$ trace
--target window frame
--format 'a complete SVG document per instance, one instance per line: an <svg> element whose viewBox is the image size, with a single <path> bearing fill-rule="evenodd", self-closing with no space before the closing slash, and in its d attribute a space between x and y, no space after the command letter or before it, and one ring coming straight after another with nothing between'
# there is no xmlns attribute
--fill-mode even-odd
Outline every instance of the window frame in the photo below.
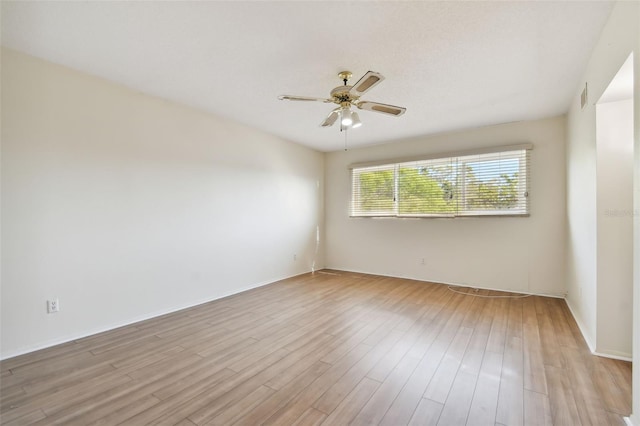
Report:
<svg viewBox="0 0 640 426"><path fill-rule="evenodd" d="M533 144L520 144L515 145L492 147L474 150L435 154L409 158L353 164L349 166L350 172L350 192L349 217L354 218L453 218L486 217L530 217L530 211L531 153ZM466 168L459 165L480 162L484 156L488 162L495 157L496 161L510 158L519 160L518 169L519 177L517 187L517 194L523 194L518 196L517 210L512 209L470 210L461 206L467 199L461 200L459 192L456 198L456 207L454 213L399 213L398 191L399 169L409 164L417 164L431 160L438 160L444 164L447 160L457 165L454 174L457 191L466 193L468 182L465 177ZM371 212L363 212L361 199L357 197L356 191L360 190L359 176L362 172L393 169L393 208Z"/></svg>

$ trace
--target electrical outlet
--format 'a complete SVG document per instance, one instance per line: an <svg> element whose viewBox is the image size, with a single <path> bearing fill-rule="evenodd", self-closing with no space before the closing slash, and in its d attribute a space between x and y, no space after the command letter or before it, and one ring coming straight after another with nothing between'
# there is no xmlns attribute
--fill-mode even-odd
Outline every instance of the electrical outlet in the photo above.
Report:
<svg viewBox="0 0 640 426"><path fill-rule="evenodd" d="M59 303L59 299L57 298L53 298L55 299L48 300L47 303L47 312L50 313L54 313L58 312L60 308Z"/></svg>
<svg viewBox="0 0 640 426"><path fill-rule="evenodd" d="M293 261L297 261L297 254L294 254L293 257Z"/></svg>
<svg viewBox="0 0 640 426"><path fill-rule="evenodd" d="M426 264L425 258L421 258L420 264L423 266L427 265Z"/></svg>

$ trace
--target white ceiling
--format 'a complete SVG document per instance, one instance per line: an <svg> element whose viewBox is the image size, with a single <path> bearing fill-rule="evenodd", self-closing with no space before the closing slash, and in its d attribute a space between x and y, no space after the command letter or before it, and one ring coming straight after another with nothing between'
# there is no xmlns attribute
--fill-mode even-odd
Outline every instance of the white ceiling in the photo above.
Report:
<svg viewBox="0 0 640 426"><path fill-rule="evenodd" d="M405 116L393 117L368 111L359 113L364 126L348 133L350 148L452 130L553 116L566 112L590 53L611 10L612 2L418 2L319 1L315 2L63 2L2 2L2 45L123 84L130 88L199 108L325 152L344 147L344 136L336 127L322 128L318 126L333 107L329 104L278 101L279 94L327 97L331 89L341 83L336 74L344 68L353 72L354 81L368 70L380 72L387 78L362 99L408 107Z"/></svg>

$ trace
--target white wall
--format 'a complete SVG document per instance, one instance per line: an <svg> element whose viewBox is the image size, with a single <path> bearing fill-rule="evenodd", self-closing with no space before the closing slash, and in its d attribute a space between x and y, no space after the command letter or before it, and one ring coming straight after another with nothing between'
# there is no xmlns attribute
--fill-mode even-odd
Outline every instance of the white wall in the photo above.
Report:
<svg viewBox="0 0 640 426"><path fill-rule="evenodd" d="M325 173L326 185L327 267L432 281L561 296L564 292L565 174L565 117L557 117L539 121L513 123L427 137L348 151L337 151L327 155ZM530 141L534 146L531 157L531 217L497 217L442 219L407 219L387 218L383 219L349 218L350 181L348 167L351 163L400 158L417 155L465 150L480 147L508 145ZM427 261L421 266L421 258Z"/></svg>
<svg viewBox="0 0 640 426"><path fill-rule="evenodd" d="M632 354L633 244L633 98L623 101L600 103L596 106L597 184L597 311L596 352L629 358Z"/></svg>
<svg viewBox="0 0 640 426"><path fill-rule="evenodd" d="M640 215L634 213L633 220L633 338L632 364L637 368L632 368L632 412L629 419L629 423L640 426L640 369L636 367L640 366ZM640 41L638 41L634 51L634 175L633 192L634 212L640 212ZM640 6L636 12L639 23L640 21Z"/></svg>
<svg viewBox="0 0 640 426"><path fill-rule="evenodd" d="M567 275L568 295L567 300L592 348L596 339L597 288L596 283L597 272L595 266L597 262L596 239L596 143L595 104L630 53L634 52L634 78L635 82L634 99L634 212L640 209L640 93L637 86L640 79L640 34L638 30L640 19L640 2L618 2L614 7L590 59L582 79L578 86L568 114L567 129L567 251L568 271ZM640 365L640 290L640 217L634 213L634 247L633 360L635 365ZM640 426L640 368L633 368L633 412L632 421ZM580 109L580 93L586 81L589 88L589 103L584 109Z"/></svg>
<svg viewBox="0 0 640 426"><path fill-rule="evenodd" d="M2 273L1 354L3 358L209 300L280 279L323 267L323 246L316 247L317 226L323 235L323 154L193 109L141 94L103 80L11 51L2 49ZM61 312L46 314L46 299L59 296Z"/></svg>
<svg viewBox="0 0 640 426"><path fill-rule="evenodd" d="M573 107L567 117L567 163L566 167L567 179L567 286L567 301L591 349L595 350L597 292L597 266L596 247L597 243L596 226L596 155L595 132L595 115L591 117L576 111ZM588 134L593 124L593 136ZM591 138L593 143L583 143Z"/></svg>

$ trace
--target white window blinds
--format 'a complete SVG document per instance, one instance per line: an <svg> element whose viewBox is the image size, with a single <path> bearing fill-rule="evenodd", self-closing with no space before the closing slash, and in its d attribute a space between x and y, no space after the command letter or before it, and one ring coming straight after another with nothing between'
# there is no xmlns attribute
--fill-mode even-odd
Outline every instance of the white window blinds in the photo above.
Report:
<svg viewBox="0 0 640 426"><path fill-rule="evenodd" d="M354 217L441 217L499 215L527 215L529 211L528 184L529 157L530 146L518 146L499 151L468 154L382 164L352 166L352 195L350 215Z"/></svg>

